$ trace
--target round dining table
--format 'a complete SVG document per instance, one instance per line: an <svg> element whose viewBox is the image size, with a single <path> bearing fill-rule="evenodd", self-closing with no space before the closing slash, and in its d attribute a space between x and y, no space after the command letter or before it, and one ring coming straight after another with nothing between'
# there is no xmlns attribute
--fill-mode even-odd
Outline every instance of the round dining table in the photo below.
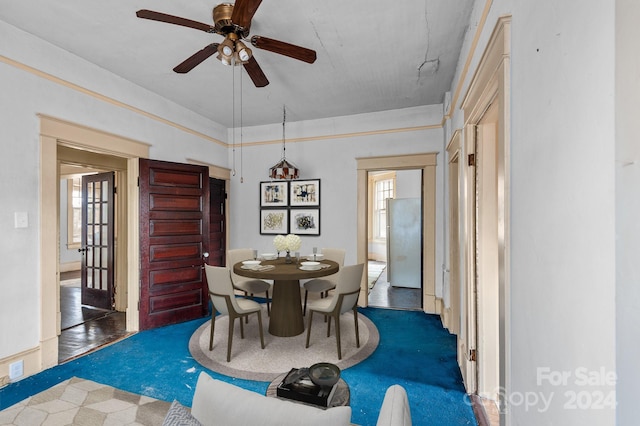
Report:
<svg viewBox="0 0 640 426"><path fill-rule="evenodd" d="M293 263L286 263L285 258L279 258L274 260L262 260L261 266L273 265L273 268L257 268L253 269L243 268L243 262L238 262L233 267L234 273L241 276L266 280L273 280L274 284L272 293L271 309L269 321L269 334L281 337L289 337L301 334L305 329L302 309L300 280L316 278L331 275L339 271L338 263L328 260L322 260L320 265L329 265L317 270L304 270L293 258Z"/></svg>

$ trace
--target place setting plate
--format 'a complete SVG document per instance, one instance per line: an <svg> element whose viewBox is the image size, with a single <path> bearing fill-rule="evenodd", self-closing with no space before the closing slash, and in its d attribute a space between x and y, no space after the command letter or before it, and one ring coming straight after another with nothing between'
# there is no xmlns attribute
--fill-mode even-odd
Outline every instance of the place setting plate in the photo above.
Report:
<svg viewBox="0 0 640 426"><path fill-rule="evenodd" d="M259 260L246 260L248 261L243 261L242 264L241 269L251 270L258 271L264 271L269 270L274 268L274 266L272 265L261 265L261 261Z"/></svg>
<svg viewBox="0 0 640 426"><path fill-rule="evenodd" d="M305 261L300 263L300 265L299 269L305 271L316 271L322 269L322 265L318 262L310 261Z"/></svg>

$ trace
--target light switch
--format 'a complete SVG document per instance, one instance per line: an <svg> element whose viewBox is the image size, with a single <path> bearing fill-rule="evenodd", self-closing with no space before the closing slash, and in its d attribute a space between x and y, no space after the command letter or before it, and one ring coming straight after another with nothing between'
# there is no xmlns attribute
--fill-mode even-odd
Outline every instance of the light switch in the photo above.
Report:
<svg viewBox="0 0 640 426"><path fill-rule="evenodd" d="M28 226L28 213L26 212L15 212L14 215L14 227L17 228L27 228Z"/></svg>

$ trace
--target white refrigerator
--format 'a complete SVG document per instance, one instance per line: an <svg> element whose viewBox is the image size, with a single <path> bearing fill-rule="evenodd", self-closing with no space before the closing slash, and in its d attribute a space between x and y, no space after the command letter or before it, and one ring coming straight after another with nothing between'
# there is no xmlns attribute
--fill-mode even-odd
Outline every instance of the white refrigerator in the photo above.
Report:
<svg viewBox="0 0 640 426"><path fill-rule="evenodd" d="M421 225L422 215L420 198L405 198L403 199L387 199L387 275L389 284L396 287L421 288L421 271L422 245L421 240L422 234Z"/></svg>

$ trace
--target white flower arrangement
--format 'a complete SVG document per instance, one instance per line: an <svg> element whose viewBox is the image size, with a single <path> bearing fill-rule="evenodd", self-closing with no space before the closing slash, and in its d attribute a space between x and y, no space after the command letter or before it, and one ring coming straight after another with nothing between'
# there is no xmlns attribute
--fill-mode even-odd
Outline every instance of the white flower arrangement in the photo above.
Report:
<svg viewBox="0 0 640 426"><path fill-rule="evenodd" d="M301 241L300 237L294 234L290 234L286 236L286 237L282 235L278 235L275 237L273 242L274 246L278 252L285 251L289 252L292 251L298 251L301 245Z"/></svg>
<svg viewBox="0 0 640 426"><path fill-rule="evenodd" d="M301 244L301 240L299 236L294 234L290 234L285 237L286 244L289 251L296 251L300 249Z"/></svg>
<svg viewBox="0 0 640 426"><path fill-rule="evenodd" d="M277 235L274 239L273 243L275 247L278 252L285 251L286 249L286 241L284 236L282 235Z"/></svg>

